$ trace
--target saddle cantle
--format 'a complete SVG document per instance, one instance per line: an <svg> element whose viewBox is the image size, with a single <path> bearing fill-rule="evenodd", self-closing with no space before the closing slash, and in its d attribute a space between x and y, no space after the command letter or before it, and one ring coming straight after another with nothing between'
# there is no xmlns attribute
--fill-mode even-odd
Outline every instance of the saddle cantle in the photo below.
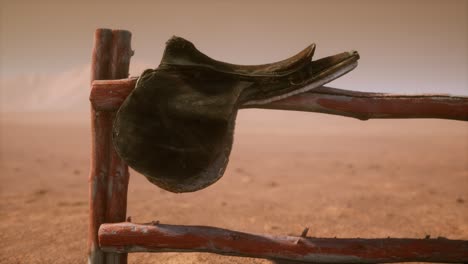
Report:
<svg viewBox="0 0 468 264"><path fill-rule="evenodd" d="M311 61L316 45L311 45L293 57L276 63L247 66L230 64L212 59L196 49L192 43L180 37L173 37L167 42L162 60L158 68L145 70L139 78L135 88L126 99L117 113L113 128L113 143L121 158L137 171L146 176L148 180L164 189L174 192L189 192L199 190L213 184L224 174L232 147L235 121L238 109L252 105L264 104L313 89L341 76L355 68L359 57L357 52L346 52L315 61Z"/></svg>

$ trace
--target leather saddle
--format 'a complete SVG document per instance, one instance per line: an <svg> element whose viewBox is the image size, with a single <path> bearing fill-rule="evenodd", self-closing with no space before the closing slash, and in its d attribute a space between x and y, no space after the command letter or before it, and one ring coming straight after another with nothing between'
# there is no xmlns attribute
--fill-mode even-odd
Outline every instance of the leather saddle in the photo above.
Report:
<svg viewBox="0 0 468 264"><path fill-rule="evenodd" d="M315 50L315 45L314 43L295 55L287 59L273 63L258 65L237 65L219 61L211 58L199 51L191 42L179 37L173 37L168 42L160 65L172 65L194 67L200 67L209 69L220 72L237 75L252 76L282 76L292 72L296 71L310 62Z"/></svg>
<svg viewBox="0 0 468 264"><path fill-rule="evenodd" d="M296 55L282 61L268 64L247 66L230 64L212 59L195 48L191 42L179 37L173 37L166 44L166 48L161 62L157 69L146 69L139 78L135 88L122 105L117 113L113 126L113 143L120 157L131 167L145 176L149 181L166 190L173 192L190 192L202 189L212 184L222 177L227 166L233 142L236 115L239 108L264 104L310 90L322 85L352 70L357 64L358 56L356 52L346 52L315 61L311 61L316 45L311 45Z"/></svg>

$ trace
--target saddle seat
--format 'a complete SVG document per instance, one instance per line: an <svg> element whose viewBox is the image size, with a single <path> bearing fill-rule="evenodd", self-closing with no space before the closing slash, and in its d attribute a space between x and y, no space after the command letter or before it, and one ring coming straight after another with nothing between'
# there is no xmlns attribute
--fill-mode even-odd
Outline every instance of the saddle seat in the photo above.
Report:
<svg viewBox="0 0 468 264"><path fill-rule="evenodd" d="M170 40L167 41L166 46L160 66L198 67L207 68L219 72L237 75L252 76L282 76L298 70L307 64L311 62L315 49L315 44L312 44L297 54L287 59L273 63L257 65L237 65L215 60L199 51L191 42L180 37L173 36Z"/></svg>

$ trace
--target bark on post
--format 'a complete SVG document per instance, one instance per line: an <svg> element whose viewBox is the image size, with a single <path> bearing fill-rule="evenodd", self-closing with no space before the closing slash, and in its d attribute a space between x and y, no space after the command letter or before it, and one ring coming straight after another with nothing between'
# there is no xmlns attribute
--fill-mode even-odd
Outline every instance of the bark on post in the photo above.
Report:
<svg viewBox="0 0 468 264"><path fill-rule="evenodd" d="M91 125L92 141L91 162L89 180L90 209L89 214L88 249L88 263L95 264L111 263L126 263L126 255L104 254L100 249L98 243L98 230L100 225L107 222L119 222L125 220L127 187L128 183L128 168L115 154L111 141L112 124L115 113L96 109L92 104L91 109ZM131 33L127 31L104 29L97 29L95 33L94 46L92 55L91 78L91 83L95 80L104 80L128 77L128 73L130 57L133 53L130 48Z"/></svg>
<svg viewBox="0 0 468 264"><path fill-rule="evenodd" d="M105 222L107 182L108 167L109 161L109 145L108 134L111 124L109 113L97 111L91 106L91 132L92 136L91 149L91 160L89 180L89 207L88 254L88 263L95 264L103 264L105 260L104 253L100 250L98 242L98 230L100 225ZM99 29L95 31L94 42L94 46L92 54L91 77L91 83L95 80L104 80L109 78L109 69L111 54L112 31L108 29Z"/></svg>
<svg viewBox="0 0 468 264"><path fill-rule="evenodd" d="M113 223L125 221L126 216L127 198L127 193L129 178L129 174L128 167L124 161L120 159L120 158L116 152L112 143L112 127L108 132L110 145L109 143L110 160L109 175L107 186L107 192L106 223ZM112 51L110 63L110 79L118 79L127 78L129 74L130 59L133 54L131 47L131 34L129 31L121 30L113 30L112 33L113 37L112 42ZM108 253L106 256L106 264L127 264L127 254ZM115 115L115 111L113 111L111 115L111 122L113 122Z"/></svg>
<svg viewBox="0 0 468 264"><path fill-rule="evenodd" d="M205 226L183 226L179 225L119 223L115 224L105 224L100 227L99 234L100 247L105 251L114 252L208 252L217 254L282 260L297 261L304 263L368 263L417 262L468 263L468 240L451 240L444 238L428 239L408 239L396 238L374 239L348 238L339 239L335 238L317 238L301 236L280 236L258 235Z"/></svg>

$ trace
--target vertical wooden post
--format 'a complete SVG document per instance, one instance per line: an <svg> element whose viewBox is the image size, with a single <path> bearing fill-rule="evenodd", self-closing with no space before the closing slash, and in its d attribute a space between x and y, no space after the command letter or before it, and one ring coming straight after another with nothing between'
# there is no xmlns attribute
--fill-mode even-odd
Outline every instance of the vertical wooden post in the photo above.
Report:
<svg viewBox="0 0 468 264"><path fill-rule="evenodd" d="M109 140L106 132L110 129L111 124L108 113L95 111L91 106L91 131L92 135L91 150L91 160L89 180L89 214L88 247L88 263L93 264L103 264L105 260L103 252L99 249L98 238L98 229L101 224L105 222L106 195L107 179L109 159ZM112 40L112 31L108 29L99 29L95 31L94 44L92 55L91 76L91 82L94 80L104 80L109 78L109 68L111 55L110 51Z"/></svg>
<svg viewBox="0 0 468 264"><path fill-rule="evenodd" d="M98 230L100 225L104 223L120 222L125 220L126 210L126 200L128 181L128 167L123 163L115 152L112 143L112 125L115 112L97 111L91 106L91 125L92 141L91 162L89 180L89 220L88 243L88 263L93 264L116 263L126 264L126 254L104 253L100 250L98 242ZM129 62L133 53L130 46L131 38L131 32L121 30L97 29L95 33L91 70L91 81L124 78L128 78Z"/></svg>
<svg viewBox="0 0 468 264"><path fill-rule="evenodd" d="M111 223L124 222L126 217L127 193L129 178L128 166L126 164L117 154L111 141L109 148L110 148L110 161L109 176L107 186L107 197L106 220L107 223ZM131 34L129 31L121 30L112 30L113 39L112 42L110 66L110 79L119 79L128 78L129 72L130 59L133 54L131 47ZM106 253L106 264L127 264L127 253ZM112 112L111 119L113 122L116 112ZM110 130L109 134L110 142L112 139L112 130Z"/></svg>

